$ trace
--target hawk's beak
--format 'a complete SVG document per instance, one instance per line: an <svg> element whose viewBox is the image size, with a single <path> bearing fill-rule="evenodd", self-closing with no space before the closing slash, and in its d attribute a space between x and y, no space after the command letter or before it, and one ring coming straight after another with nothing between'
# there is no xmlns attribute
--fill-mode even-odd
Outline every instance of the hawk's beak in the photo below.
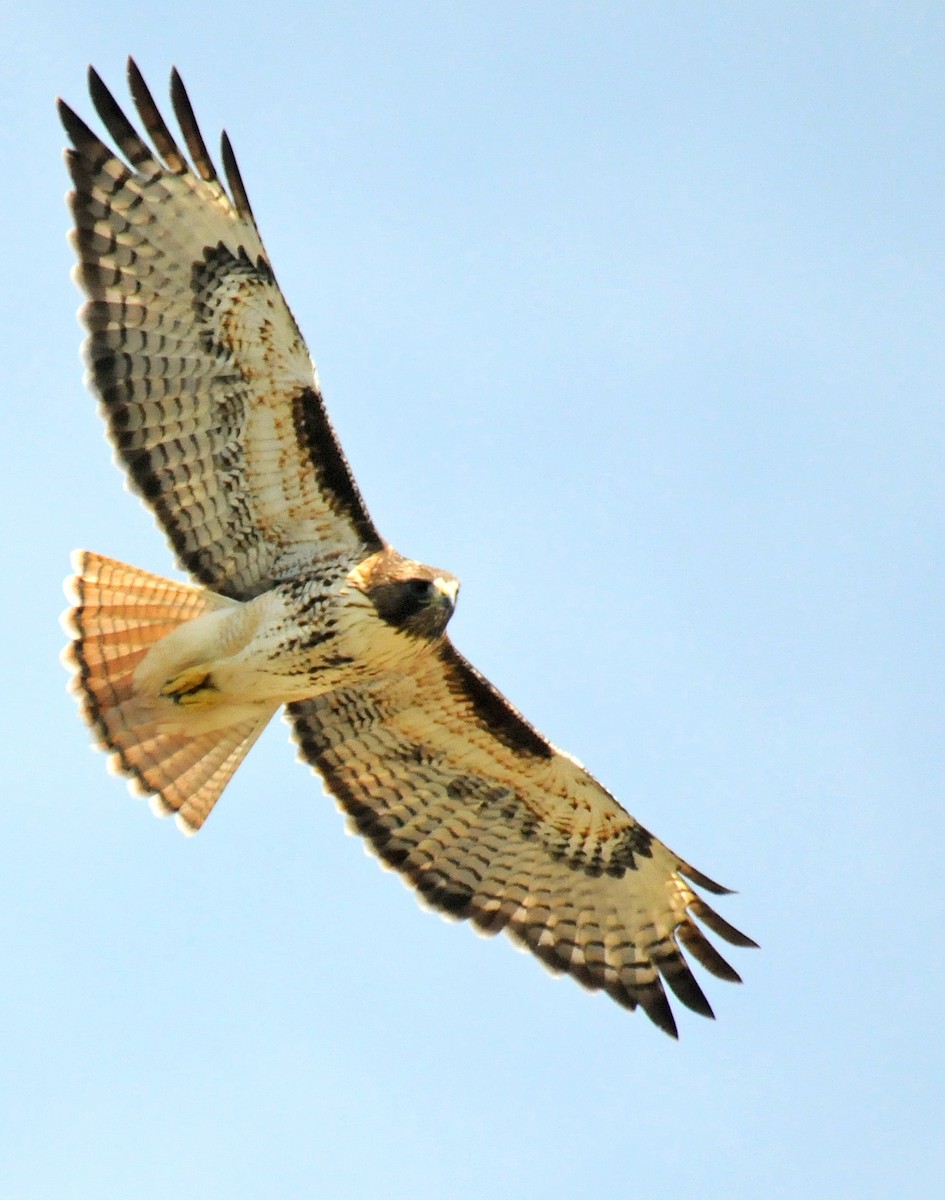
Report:
<svg viewBox="0 0 945 1200"><path fill-rule="evenodd" d="M438 576L434 581L434 594L431 598L431 602L441 607L447 608L451 611L455 608L459 590L459 582L455 579L448 579Z"/></svg>

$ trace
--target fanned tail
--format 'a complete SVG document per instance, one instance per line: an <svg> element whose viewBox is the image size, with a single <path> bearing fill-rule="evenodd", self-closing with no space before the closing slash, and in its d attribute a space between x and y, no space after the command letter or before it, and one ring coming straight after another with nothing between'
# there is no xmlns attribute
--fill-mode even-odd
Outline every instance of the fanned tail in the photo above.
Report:
<svg viewBox="0 0 945 1200"><path fill-rule="evenodd" d="M76 604L64 614L63 625L72 640L63 653L63 661L73 676L71 685L100 746L110 754L110 768L126 776L133 791L151 797L151 808L160 815L175 813L179 827L188 834L198 831L226 784L273 714L272 707L218 729L190 734L160 720L154 708L136 689L134 672L155 644L187 621L232 606L234 602L207 590L163 578L84 550L73 555L74 576L67 580L67 592Z"/></svg>

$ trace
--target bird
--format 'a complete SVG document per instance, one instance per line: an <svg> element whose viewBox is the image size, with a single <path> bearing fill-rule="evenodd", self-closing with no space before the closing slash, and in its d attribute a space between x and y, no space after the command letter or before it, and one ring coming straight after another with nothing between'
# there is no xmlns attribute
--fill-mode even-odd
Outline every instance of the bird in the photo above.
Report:
<svg viewBox="0 0 945 1200"><path fill-rule="evenodd" d="M315 365L275 279L228 136L221 136L222 179L205 144L180 74L171 71L170 98L180 135L167 124L133 59L126 74L139 125L130 120L92 66L87 76L91 101L113 145L103 140L61 99L57 107L71 146L64 153L73 188L69 195L87 378L130 486L151 510L188 582L173 581L86 550L74 553L64 657L84 719L116 772L189 835L200 830L229 779L276 712L283 708L299 752L368 847L433 909L492 935L503 929L547 967L646 1015L673 1038L679 1033L666 988L689 1009L711 1018L713 1011L685 956L722 980L741 981L702 929L740 948L757 944L719 915L698 892L728 893L649 833L574 757L551 743L456 648L446 632L460 589L453 574L405 557L380 536L327 415Z"/></svg>

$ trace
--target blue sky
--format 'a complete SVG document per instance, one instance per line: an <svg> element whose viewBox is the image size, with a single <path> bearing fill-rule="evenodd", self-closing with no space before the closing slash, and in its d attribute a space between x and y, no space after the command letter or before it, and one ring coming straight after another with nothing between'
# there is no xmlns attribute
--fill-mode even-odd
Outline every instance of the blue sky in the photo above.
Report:
<svg viewBox="0 0 945 1200"><path fill-rule="evenodd" d="M323 1197L570 1197L578 1194L875 1199L932 1193L945 1182L941 829L945 760L943 720L943 157L945 15L940 4L288 4L246 16L239 6L36 3L7 12L0 88L6 407L0 473L7 524L5 834L1 844L0 1177L10 1198ZM318 363L331 414L378 526L404 552L455 571L465 586L451 630L458 645L550 737L579 756L634 814L698 867L739 890L720 910L764 947L731 955L745 986L706 983L718 1021L680 1014L681 1041L545 972L502 939L487 942L421 911L399 881L367 857L275 723L195 840L152 818L89 748L59 667L61 580L77 545L169 573L172 559L146 511L124 491L81 374L55 95L89 115L83 72L92 61L120 95L129 51L160 96L172 63L182 70L209 143L228 128L276 271Z"/></svg>

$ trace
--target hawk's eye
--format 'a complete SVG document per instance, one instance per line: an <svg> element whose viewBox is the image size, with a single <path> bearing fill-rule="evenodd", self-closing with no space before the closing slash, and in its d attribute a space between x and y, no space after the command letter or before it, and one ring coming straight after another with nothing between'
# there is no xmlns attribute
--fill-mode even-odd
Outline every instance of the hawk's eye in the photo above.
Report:
<svg viewBox="0 0 945 1200"><path fill-rule="evenodd" d="M410 581L409 586L411 595L418 599L423 599L429 597L433 590L433 585L431 580L414 579Z"/></svg>

